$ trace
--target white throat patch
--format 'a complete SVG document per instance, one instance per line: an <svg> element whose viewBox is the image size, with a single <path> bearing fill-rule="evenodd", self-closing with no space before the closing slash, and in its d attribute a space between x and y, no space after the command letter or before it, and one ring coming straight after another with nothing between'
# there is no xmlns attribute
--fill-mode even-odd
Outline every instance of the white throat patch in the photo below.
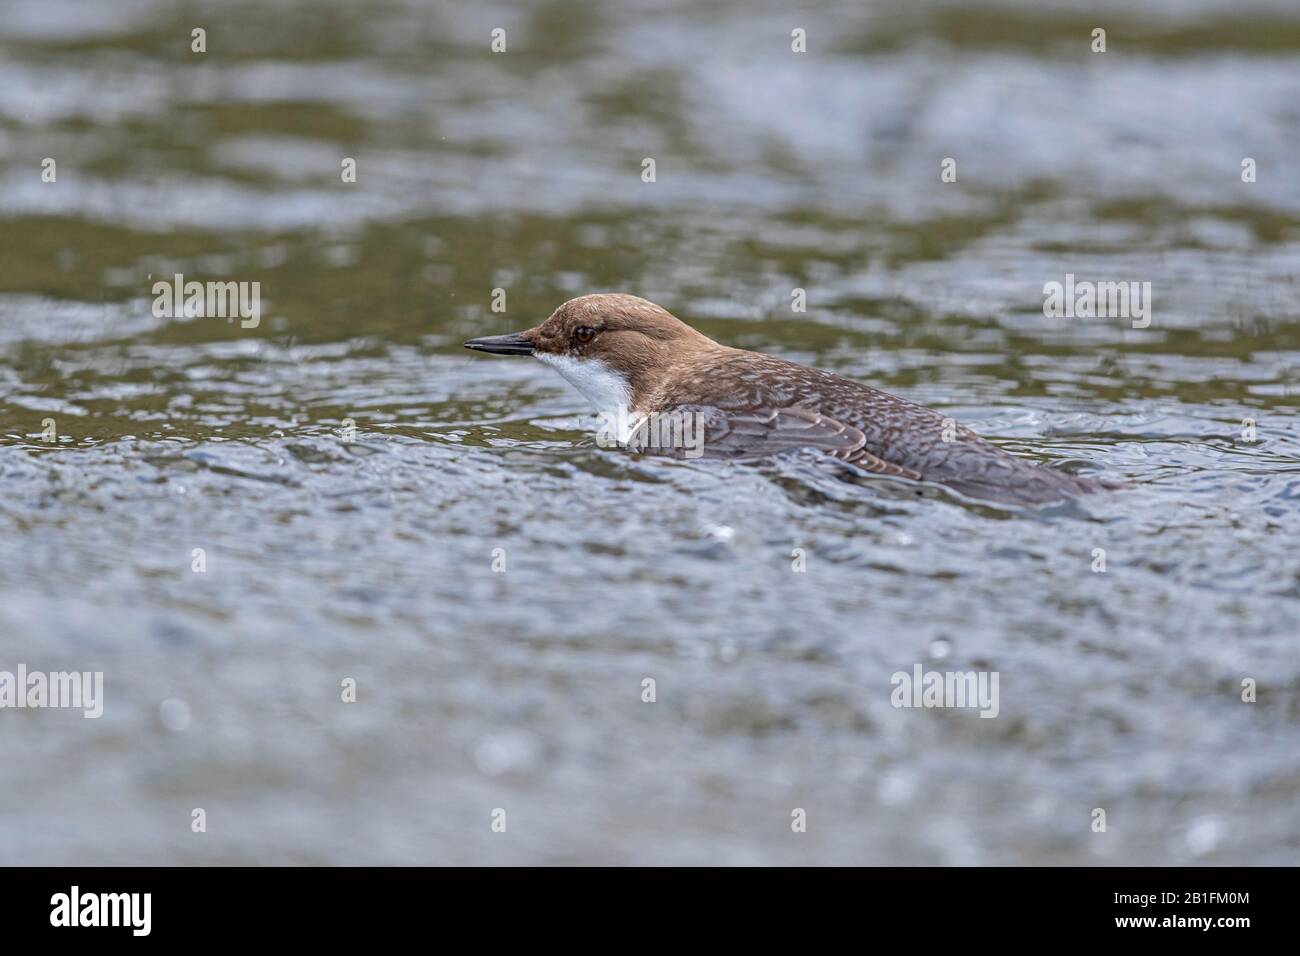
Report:
<svg viewBox="0 0 1300 956"><path fill-rule="evenodd" d="M582 394L606 420L620 420L629 424L619 427L619 433L627 429L628 434L619 434L616 439L624 444L638 420L630 411L632 392L630 384L626 377L612 369L608 364L599 359L578 359L568 356L549 353L533 353L536 357L552 367Z"/></svg>

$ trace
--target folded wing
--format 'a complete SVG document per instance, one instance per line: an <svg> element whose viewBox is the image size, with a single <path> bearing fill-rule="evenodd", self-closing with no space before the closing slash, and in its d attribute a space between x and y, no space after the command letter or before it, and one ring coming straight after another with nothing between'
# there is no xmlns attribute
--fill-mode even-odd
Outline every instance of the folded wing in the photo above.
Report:
<svg viewBox="0 0 1300 956"><path fill-rule="evenodd" d="M791 449L815 449L872 472L918 480L922 477L919 472L881 458L868 451L866 437L861 430L813 410L799 407L746 409L742 411L729 411L709 406L681 406L668 414L683 417L680 434L695 434L691 429L703 428L703 441L694 445L704 457L731 459L760 458ZM686 458L689 448L654 440L666 430L661 423L651 419L641 423L628 445L641 451Z"/></svg>

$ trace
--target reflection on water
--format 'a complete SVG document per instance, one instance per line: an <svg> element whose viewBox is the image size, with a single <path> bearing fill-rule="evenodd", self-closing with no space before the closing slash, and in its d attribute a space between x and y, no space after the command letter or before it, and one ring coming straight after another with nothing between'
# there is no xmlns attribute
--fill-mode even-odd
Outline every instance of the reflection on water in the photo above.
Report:
<svg viewBox="0 0 1300 956"><path fill-rule="evenodd" d="M148 0L114 3L26 0L0 13L0 669L103 670L106 714L0 710L0 862L1296 863L1300 712L1300 391L1300 176L1300 21L1292 4L1169 3L1107 12L1108 53L1089 52L1092 19L1059 5L827 4L550 3L509 11L417 2L224 4L199 11ZM540 364L466 355L461 340L530 325L572 294L626 290L654 299L719 340L822 365L939 408L1024 455L1125 479L1131 488L1066 513L1023 515L903 494L885 481L845 481L808 456L742 465L637 460L594 444L581 400ZM1000 673L1000 715L891 707L890 675L916 666ZM1065 277L1152 283L1152 325L1044 317L1042 287ZM261 283L261 323L154 315L152 285L175 276ZM509 811L508 839L489 830L495 807ZM807 810L809 832L790 838L793 807ZM808 53L790 53L791 28L807 29ZM190 833L192 808L207 810L208 833ZM492 28L506 29L507 53L488 51ZM506 315L489 311L493 288L507 290ZM1108 833L1091 832L1094 807L1108 811ZM207 30L207 53L190 52L194 27ZM791 312L792 289L807 290L808 312Z"/></svg>

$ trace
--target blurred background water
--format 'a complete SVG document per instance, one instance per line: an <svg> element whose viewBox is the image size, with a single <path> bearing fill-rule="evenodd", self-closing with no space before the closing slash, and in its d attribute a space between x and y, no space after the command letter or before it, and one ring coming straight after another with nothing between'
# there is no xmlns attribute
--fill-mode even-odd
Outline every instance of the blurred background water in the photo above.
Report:
<svg viewBox="0 0 1300 956"><path fill-rule="evenodd" d="M3 0L0 30L0 670L103 670L106 713L0 710L0 863L723 863L728 864L1295 863L1300 861L1300 304L1300 9L1266 0L1126 4L775 2L216 2ZM1024 456L1128 481L1130 489L1059 512L1019 514L906 494L886 481L847 482L807 456L757 463L643 461L594 445L583 401L540 363L469 355L463 339L532 326L569 296L619 290L647 296L720 341L827 367L940 409ZM914 666L1000 673L1000 714L892 708L890 675ZM1042 287L1065 277L1153 283L1154 322L1044 318ZM154 279L259 281L262 324L153 316ZM1090 52L1092 28L1107 29L1107 53ZM493 288L507 289L506 314L489 310ZM793 288L807 289L807 313L790 311ZM506 30L507 52L489 52L492 29ZM791 52L793 28L806 29L808 53ZM792 809L807 811L807 833L791 833ZM641 182L642 158L656 159L657 182ZM207 53L191 52L193 28L206 29Z"/></svg>

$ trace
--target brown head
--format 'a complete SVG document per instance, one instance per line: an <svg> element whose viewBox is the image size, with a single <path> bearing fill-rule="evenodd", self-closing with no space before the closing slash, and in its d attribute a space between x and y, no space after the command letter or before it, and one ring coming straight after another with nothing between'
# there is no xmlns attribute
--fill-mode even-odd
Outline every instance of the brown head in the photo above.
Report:
<svg viewBox="0 0 1300 956"><path fill-rule="evenodd" d="M626 294L591 294L567 301L540 325L520 333L474 339L464 344L467 348L499 354L531 354L553 366L601 411L622 404L635 410L670 369L684 366L701 352L722 347L648 300Z"/></svg>

